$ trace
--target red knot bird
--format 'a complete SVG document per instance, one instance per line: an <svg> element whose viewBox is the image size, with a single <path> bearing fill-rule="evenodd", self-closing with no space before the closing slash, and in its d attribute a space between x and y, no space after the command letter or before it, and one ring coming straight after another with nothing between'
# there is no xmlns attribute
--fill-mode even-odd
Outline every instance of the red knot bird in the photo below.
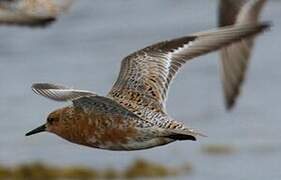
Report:
<svg viewBox="0 0 281 180"><path fill-rule="evenodd" d="M245 24L225 27L215 30L197 33L184 37L158 43L145 48L134 53L128 56L122 61L120 73L114 85L107 96L100 96L93 92L68 88L58 85L40 83L32 86L33 91L36 93L56 101L72 101L71 105L54 111L50 113L45 124L27 133L27 136L46 131L53 133L71 142L82 145L98 148L112 150L136 150L145 149L167 144L179 140L190 140L195 141L198 136L205 136L198 132L169 116L166 111L165 106L169 86L179 69L189 60L246 38L251 38L269 27L268 23L258 23L256 24Z"/></svg>
<svg viewBox="0 0 281 180"><path fill-rule="evenodd" d="M240 93L241 86L244 80L253 45L253 39L246 39L248 40L243 40L237 43L234 43L229 46L222 48L221 53L221 64L220 62L221 70L221 76L223 87L225 103L226 107L228 110L232 109L235 104L235 101ZM259 18L261 11L265 4L267 0L220 0L219 9L219 26L221 27L229 25L241 24L254 23L258 23Z"/></svg>
<svg viewBox="0 0 281 180"><path fill-rule="evenodd" d="M30 26L34 27L45 26L56 20L59 15L70 7L72 0L0 0L0 24Z"/></svg>

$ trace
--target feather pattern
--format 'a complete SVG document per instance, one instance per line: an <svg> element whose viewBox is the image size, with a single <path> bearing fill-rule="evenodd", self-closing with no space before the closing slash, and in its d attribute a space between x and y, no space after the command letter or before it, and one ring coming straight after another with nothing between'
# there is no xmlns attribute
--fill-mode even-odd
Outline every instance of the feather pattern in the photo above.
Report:
<svg viewBox="0 0 281 180"><path fill-rule="evenodd" d="M130 110L133 111L141 116L145 116L143 112L157 113L166 114L165 107L165 102L167 98L168 89L171 82L182 65L189 60L200 55L216 50L222 47L241 40L242 38L251 37L267 28L269 26L266 24L246 24L226 27L216 30L198 33L189 36L167 41L161 42L145 48L128 56L122 61L121 68L118 78L108 95L108 97L112 98Z"/></svg>
<svg viewBox="0 0 281 180"><path fill-rule="evenodd" d="M72 101L79 98L86 96L96 96L96 94L92 92L83 90L78 90L64 87L64 86L57 85L45 83L38 83L32 85L32 89L35 93L43 96L56 101Z"/></svg>

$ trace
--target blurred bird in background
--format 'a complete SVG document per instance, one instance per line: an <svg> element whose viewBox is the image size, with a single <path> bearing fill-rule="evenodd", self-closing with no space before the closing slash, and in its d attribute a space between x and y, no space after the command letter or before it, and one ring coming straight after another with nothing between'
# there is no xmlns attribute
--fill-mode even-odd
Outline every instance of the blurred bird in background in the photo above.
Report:
<svg viewBox="0 0 281 180"><path fill-rule="evenodd" d="M55 21L60 15L68 10L72 3L72 0L0 0L0 25L16 25L34 27L43 27Z"/></svg>

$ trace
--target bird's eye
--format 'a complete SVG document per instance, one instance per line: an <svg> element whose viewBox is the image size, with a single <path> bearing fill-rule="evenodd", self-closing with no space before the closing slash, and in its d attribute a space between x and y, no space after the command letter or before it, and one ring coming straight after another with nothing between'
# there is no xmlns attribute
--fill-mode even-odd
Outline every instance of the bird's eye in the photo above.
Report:
<svg viewBox="0 0 281 180"><path fill-rule="evenodd" d="M53 118L49 117L47 120L48 123L51 124L55 121L55 118Z"/></svg>

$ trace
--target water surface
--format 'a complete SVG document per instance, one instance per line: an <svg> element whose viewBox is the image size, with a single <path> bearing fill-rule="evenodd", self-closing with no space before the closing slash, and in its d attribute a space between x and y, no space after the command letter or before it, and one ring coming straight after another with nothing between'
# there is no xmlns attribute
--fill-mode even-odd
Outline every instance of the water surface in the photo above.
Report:
<svg viewBox="0 0 281 180"><path fill-rule="evenodd" d="M92 90L102 95L107 93L118 75L121 59L138 49L159 41L187 35L191 33L216 27L216 1L199 0L195 1L177 0L141 0L106 0L85 0L77 1L69 13L49 28L43 29L0 27L0 124L0 163L10 165L36 161L41 161L57 165L82 164L97 168L113 167L123 169L134 159L140 157L173 166L191 162L194 166L195 172L190 177L195 180L214 179L226 179L230 180L249 179L261 180L265 179L276 180L280 178L281 144L280 108L281 56L280 46L281 38L281 1L270 1L267 5L261 19L273 21L274 25L271 31L258 38L245 86L236 108L230 114L224 111L218 66L218 55L214 53L189 61L178 75L171 87L167 104L168 111L174 118L184 122L190 126L200 130L210 137L201 139L197 142L179 142L149 150L132 152L114 152L88 148L69 143L53 135L44 133L37 136L27 138L23 135L29 130L43 123L49 112L66 104L50 101L33 93L30 88L31 84L37 82L50 82L67 85L76 88ZM231 156L210 156L203 154L200 150L201 146L207 144L228 144L234 146L239 150Z"/></svg>

